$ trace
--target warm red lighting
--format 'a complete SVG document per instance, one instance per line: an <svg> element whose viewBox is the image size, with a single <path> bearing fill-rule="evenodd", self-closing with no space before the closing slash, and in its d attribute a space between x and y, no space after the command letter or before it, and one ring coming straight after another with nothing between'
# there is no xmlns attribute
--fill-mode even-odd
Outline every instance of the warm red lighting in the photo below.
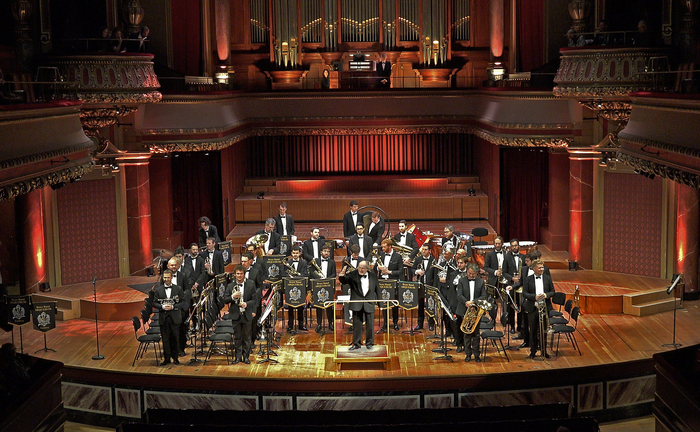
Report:
<svg viewBox="0 0 700 432"><path fill-rule="evenodd" d="M570 242L569 261L578 261L580 258L580 244L582 233L582 226L581 213L578 209L576 210L572 209L570 213Z"/></svg>

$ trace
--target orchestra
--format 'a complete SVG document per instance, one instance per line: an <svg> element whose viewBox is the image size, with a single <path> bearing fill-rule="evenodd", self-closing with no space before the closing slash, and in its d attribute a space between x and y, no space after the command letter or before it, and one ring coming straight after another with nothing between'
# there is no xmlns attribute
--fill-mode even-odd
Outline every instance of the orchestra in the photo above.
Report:
<svg viewBox="0 0 700 432"><path fill-rule="evenodd" d="M547 359L546 345L540 336L549 323L540 318L550 310L554 287L540 252L535 248L523 254L517 238L504 245L503 237L496 236L492 246L473 246L471 236L460 233L450 224L444 225L444 237L436 238L401 219L396 234L391 233L391 222L382 211L367 211L354 199L342 221L344 240L327 240L319 234L323 227L313 226L306 239L293 237L289 257L280 248L280 235L294 235L294 223L285 203L279 204L279 212L266 220L264 230L259 231L243 245L238 263L228 258L216 247L219 241L216 229L206 217L201 217L200 241L205 247L200 250L199 242L191 242L188 250L177 248L165 274L169 286L177 286L178 296L175 307L180 316L170 314L166 325L167 353L165 364L177 363L205 316L200 299L212 294L217 304L227 308L226 318L232 318L234 328L233 363L249 364L257 340L265 343L265 329L273 329L270 337L280 339L274 330L279 310L288 309L287 332L308 331L306 309L314 305L317 337L336 330L336 302L351 313L345 322L354 336L348 350L360 349L363 324L366 329L365 345L368 350L374 346L374 309L390 307L391 314L381 313L376 334L402 330L397 303L383 302L378 300L396 299L399 291L387 295L394 285L380 282L406 281L417 286L415 308L419 309L416 327L410 324L407 333L422 330L427 317L430 332L441 326L445 340L450 337L458 353L465 353L465 362L481 360L479 326L466 328L464 323L477 301L482 309L478 318L494 323L499 309L504 333L509 331L524 342L518 348L530 348L529 358L535 358L536 353ZM165 280L155 286L159 298L172 296L162 291ZM213 289L222 274L228 285ZM346 303L347 299L373 300L366 303ZM371 274L369 292L362 280ZM334 255L338 247L347 249L347 254ZM165 313L171 306L153 305ZM319 291L334 285L333 293ZM235 266L232 274L225 271L228 265Z"/></svg>

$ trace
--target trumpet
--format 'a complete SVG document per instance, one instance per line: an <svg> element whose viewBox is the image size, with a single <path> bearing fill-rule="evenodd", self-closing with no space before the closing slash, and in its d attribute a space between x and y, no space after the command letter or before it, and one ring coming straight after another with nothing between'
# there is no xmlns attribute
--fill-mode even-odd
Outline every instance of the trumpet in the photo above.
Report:
<svg viewBox="0 0 700 432"><path fill-rule="evenodd" d="M289 275L293 277L300 277L301 275L293 266L289 264L287 260L284 260L283 263L286 268L287 268L288 272Z"/></svg>

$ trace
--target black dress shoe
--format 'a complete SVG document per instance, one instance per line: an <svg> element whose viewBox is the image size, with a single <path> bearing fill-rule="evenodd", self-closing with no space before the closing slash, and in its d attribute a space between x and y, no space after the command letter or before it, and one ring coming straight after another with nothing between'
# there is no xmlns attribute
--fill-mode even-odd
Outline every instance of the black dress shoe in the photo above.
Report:
<svg viewBox="0 0 700 432"><path fill-rule="evenodd" d="M180 363L178 359L174 359L173 362L173 364L177 365L181 364Z"/></svg>
<svg viewBox="0 0 700 432"><path fill-rule="evenodd" d="M462 346L458 346L456 350L456 353L459 353L464 352L464 347Z"/></svg>
<svg viewBox="0 0 700 432"><path fill-rule="evenodd" d="M291 333L293 330L294 329L290 326L288 327L287 328L287 333Z"/></svg>
<svg viewBox="0 0 700 432"><path fill-rule="evenodd" d="M530 347L529 343L525 342L523 343L518 347L521 348L525 348Z"/></svg>
<svg viewBox="0 0 700 432"><path fill-rule="evenodd" d="M399 329L400 329L398 324L396 322L393 327L395 331L399 331Z"/></svg>
<svg viewBox="0 0 700 432"><path fill-rule="evenodd" d="M417 325L412 329L415 331L421 330L423 329L423 325L421 324Z"/></svg>
<svg viewBox="0 0 700 432"><path fill-rule="evenodd" d="M321 331L321 327L319 324L317 327L316 325L315 331L316 333L320 333Z"/></svg>
<svg viewBox="0 0 700 432"><path fill-rule="evenodd" d="M161 364L160 362L160 366L165 366L170 364L170 361L168 360L163 361Z"/></svg>
<svg viewBox="0 0 700 432"><path fill-rule="evenodd" d="M377 330L375 334L378 334L386 332L386 328L387 327L384 326L380 327L378 331Z"/></svg>
<svg viewBox="0 0 700 432"><path fill-rule="evenodd" d="M181 351L178 353L179 357L183 357L187 355L186 354L184 350L182 351Z"/></svg>
<svg viewBox="0 0 700 432"><path fill-rule="evenodd" d="M516 331L513 329L511 329L510 332L511 334L515 334Z"/></svg>
<svg viewBox="0 0 700 432"><path fill-rule="evenodd" d="M528 358L533 359L535 358L535 353L531 352L528 356Z"/></svg>
<svg viewBox="0 0 700 432"><path fill-rule="evenodd" d="M307 327L303 325L299 325L298 329L301 331L308 331L308 328Z"/></svg>
<svg viewBox="0 0 700 432"><path fill-rule="evenodd" d="M466 356L464 360L464 362L470 362L471 360L471 356Z"/></svg>
<svg viewBox="0 0 700 432"><path fill-rule="evenodd" d="M547 360L548 359L550 358L550 355L547 353L545 353L544 356Z"/></svg>
<svg viewBox="0 0 700 432"><path fill-rule="evenodd" d="M429 331L434 331L435 329L434 324L430 323L429 326Z"/></svg>
<svg viewBox="0 0 700 432"><path fill-rule="evenodd" d="M479 363L480 362L482 361L480 357L479 356L475 356L475 362Z"/></svg>
<svg viewBox="0 0 700 432"><path fill-rule="evenodd" d="M348 350L350 351L355 350L360 348L360 346L358 345L352 344L354 345L350 346Z"/></svg>
<svg viewBox="0 0 700 432"><path fill-rule="evenodd" d="M329 324L329 329L332 333L334 330L334 325L332 324L330 326Z"/></svg>
<svg viewBox="0 0 700 432"><path fill-rule="evenodd" d="M232 364L237 364L241 361L237 358L235 358L232 362Z"/></svg>
<svg viewBox="0 0 700 432"><path fill-rule="evenodd" d="M510 339L517 340L521 340L523 339L521 335L519 334L518 334L514 336Z"/></svg>
<svg viewBox="0 0 700 432"><path fill-rule="evenodd" d="M367 345L366 343L366 348L369 350L371 350L373 347L374 346L373 343L368 343Z"/></svg>
<svg viewBox="0 0 700 432"><path fill-rule="evenodd" d="M250 364L250 361L248 357L244 357L243 362L245 364Z"/></svg>

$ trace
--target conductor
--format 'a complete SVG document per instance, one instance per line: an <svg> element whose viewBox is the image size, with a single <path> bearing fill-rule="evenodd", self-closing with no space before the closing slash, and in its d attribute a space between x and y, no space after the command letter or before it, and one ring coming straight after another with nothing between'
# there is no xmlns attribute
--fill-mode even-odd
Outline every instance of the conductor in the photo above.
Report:
<svg viewBox="0 0 700 432"><path fill-rule="evenodd" d="M369 267L367 261L363 260L358 263L357 271L353 271L346 275L347 269L346 265L342 268L339 278L341 284L348 284L350 287L350 300L378 300L378 280L376 275L368 271ZM352 312L353 318L353 342L349 349L354 350L361 348L362 328L363 320L366 324L365 339L365 343L367 350L372 349L374 342L374 314L375 306L374 302L359 302L355 303L350 303L349 307Z"/></svg>

